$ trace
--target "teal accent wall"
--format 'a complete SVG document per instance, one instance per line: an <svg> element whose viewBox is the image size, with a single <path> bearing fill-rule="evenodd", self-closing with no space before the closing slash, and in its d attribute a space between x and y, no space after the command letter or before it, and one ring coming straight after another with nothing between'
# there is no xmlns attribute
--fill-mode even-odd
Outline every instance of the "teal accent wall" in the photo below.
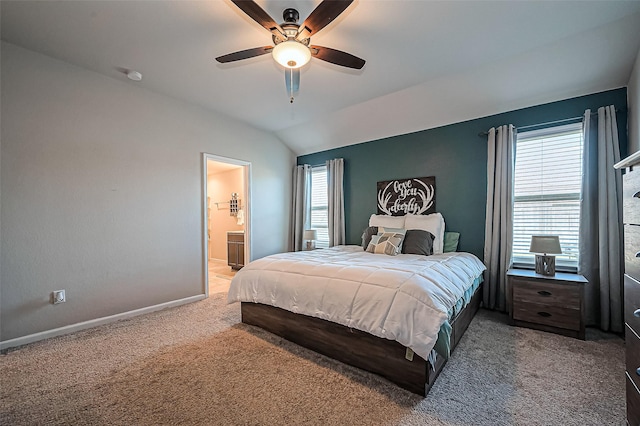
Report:
<svg viewBox="0 0 640 426"><path fill-rule="evenodd" d="M376 185L378 181L428 176L436 176L436 209L444 215L447 230L461 232L459 250L470 252L483 259L487 172L487 136L478 136L492 127L509 124L521 127L582 116L587 107L594 112L601 106L616 105L619 136L622 158L627 154L627 88L613 90L508 112L436 128L387 138L301 156L296 159L298 164L319 165L332 158L345 158L344 179L346 232L347 244L360 244L360 238L371 214L376 212ZM597 116L593 116L592 121L597 121Z"/></svg>

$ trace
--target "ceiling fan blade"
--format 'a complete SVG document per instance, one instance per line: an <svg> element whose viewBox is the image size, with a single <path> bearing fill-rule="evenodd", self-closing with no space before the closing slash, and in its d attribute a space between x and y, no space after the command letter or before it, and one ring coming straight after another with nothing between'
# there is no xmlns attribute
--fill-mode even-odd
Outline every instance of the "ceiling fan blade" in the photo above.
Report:
<svg viewBox="0 0 640 426"><path fill-rule="evenodd" d="M360 69L364 66L366 61L348 53L334 49L325 47L312 45L311 47L310 45L312 56L331 63L349 68Z"/></svg>
<svg viewBox="0 0 640 426"><path fill-rule="evenodd" d="M308 38L319 31L326 26L341 14L354 0L325 0L318 5L302 24L299 29L296 39L301 40Z"/></svg>
<svg viewBox="0 0 640 426"><path fill-rule="evenodd" d="M244 50L224 55L216 58L216 61L223 63L233 62L235 61L242 60L270 53L274 48L271 46L264 46L266 47L261 47Z"/></svg>
<svg viewBox="0 0 640 426"><path fill-rule="evenodd" d="M251 18L273 34L281 41L285 41L287 38L279 24L277 24L254 0L231 0L235 5Z"/></svg>

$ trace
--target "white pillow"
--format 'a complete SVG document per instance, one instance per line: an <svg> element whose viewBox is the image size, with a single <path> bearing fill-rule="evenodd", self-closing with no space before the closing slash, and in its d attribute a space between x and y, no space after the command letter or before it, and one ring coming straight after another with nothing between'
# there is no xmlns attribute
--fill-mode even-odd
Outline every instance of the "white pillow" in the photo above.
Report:
<svg viewBox="0 0 640 426"><path fill-rule="evenodd" d="M405 228L405 216L400 216L380 215L372 214L369 221L369 226L373 226L389 228Z"/></svg>
<svg viewBox="0 0 640 426"><path fill-rule="evenodd" d="M414 229L424 230L430 232L434 235L433 250L433 254L442 254L443 252L444 235L445 225L444 219L440 213L435 213L427 215L415 215L409 214L405 216L405 229L409 230Z"/></svg>

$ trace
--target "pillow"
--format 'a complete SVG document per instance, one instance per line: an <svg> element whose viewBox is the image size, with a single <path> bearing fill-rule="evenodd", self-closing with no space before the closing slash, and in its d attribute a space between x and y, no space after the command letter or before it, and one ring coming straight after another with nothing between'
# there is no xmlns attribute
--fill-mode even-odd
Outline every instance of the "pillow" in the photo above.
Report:
<svg viewBox="0 0 640 426"><path fill-rule="evenodd" d="M400 245L398 248L398 254L401 253L402 245L405 237L406 231L405 229L401 228L394 228L378 226L378 232L377 236L383 233L387 233L402 234L402 241L400 241Z"/></svg>
<svg viewBox="0 0 640 426"><path fill-rule="evenodd" d="M407 230L405 236L401 252L405 254L415 254L428 256L433 254L433 243L434 237L432 233L424 230Z"/></svg>
<svg viewBox="0 0 640 426"><path fill-rule="evenodd" d="M378 254L385 254L395 256L401 252L402 244L405 234L405 230L401 229L385 228L379 227L379 231L377 235L373 236L366 250L368 252Z"/></svg>
<svg viewBox="0 0 640 426"><path fill-rule="evenodd" d="M443 254L443 248L444 233L445 225L444 220L440 212L427 215L416 215L408 214L405 218L405 229L409 230L418 229L428 231L434 235L433 254Z"/></svg>
<svg viewBox="0 0 640 426"><path fill-rule="evenodd" d="M401 229L405 227L405 216L398 216L380 215L372 214L369 221L369 226L385 227L392 228L396 228Z"/></svg>
<svg viewBox="0 0 640 426"><path fill-rule="evenodd" d="M362 237L362 246L364 250L366 250L371 240L372 236L377 235L378 231L378 227L376 226L371 226L367 228L366 228L363 233L361 239Z"/></svg>
<svg viewBox="0 0 640 426"><path fill-rule="evenodd" d="M456 252L457 250L460 234L461 233L455 232L444 232L443 251L444 253L451 252Z"/></svg>

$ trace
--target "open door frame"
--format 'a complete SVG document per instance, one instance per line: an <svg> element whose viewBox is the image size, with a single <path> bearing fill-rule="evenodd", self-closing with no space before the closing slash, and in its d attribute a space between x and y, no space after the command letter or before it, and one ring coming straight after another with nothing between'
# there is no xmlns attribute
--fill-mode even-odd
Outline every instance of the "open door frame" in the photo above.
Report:
<svg viewBox="0 0 640 426"><path fill-rule="evenodd" d="M251 260L251 202L252 198L251 191L251 163L246 161L204 153L202 155L202 242L203 264L203 292L207 298L209 297L208 274L208 234L207 187L208 183L207 174L207 160L218 162L237 165L243 167L245 200L244 204L245 224L244 233L245 237L244 252L244 258L247 263Z"/></svg>

